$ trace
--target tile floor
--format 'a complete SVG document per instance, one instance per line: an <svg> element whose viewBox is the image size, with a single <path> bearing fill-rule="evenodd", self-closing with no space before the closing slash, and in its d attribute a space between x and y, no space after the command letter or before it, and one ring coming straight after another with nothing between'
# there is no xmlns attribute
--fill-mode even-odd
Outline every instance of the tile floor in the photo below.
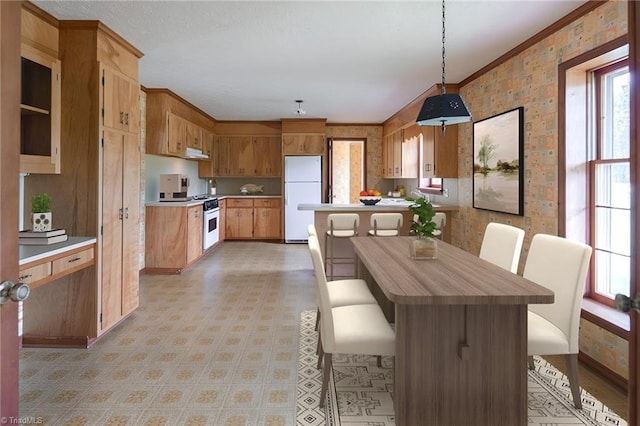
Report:
<svg viewBox="0 0 640 426"><path fill-rule="evenodd" d="M253 242L227 242L179 276L142 275L140 281L140 307L124 322L111 331L90 349L22 349L20 364L20 414L49 425L294 425L296 421L296 384L300 311L315 309L315 292L310 260L306 245ZM623 416L618 406L626 406L626 394L598 390L616 388L592 375L582 383L587 390Z"/></svg>
<svg viewBox="0 0 640 426"><path fill-rule="evenodd" d="M300 311L315 308L315 294L311 263L306 245L290 245L253 242L225 242L222 246L179 276L142 275L140 282L140 307L123 323L111 331L90 349L22 349L20 365L20 415L44 419L45 424L94 425L178 425L294 425L296 420L296 384Z"/></svg>

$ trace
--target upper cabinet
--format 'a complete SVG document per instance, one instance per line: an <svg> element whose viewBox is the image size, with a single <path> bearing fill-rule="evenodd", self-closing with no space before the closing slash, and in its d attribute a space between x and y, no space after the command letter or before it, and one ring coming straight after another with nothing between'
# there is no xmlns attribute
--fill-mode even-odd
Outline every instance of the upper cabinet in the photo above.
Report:
<svg viewBox="0 0 640 426"><path fill-rule="evenodd" d="M189 159L203 159L200 153L207 156L209 160L215 155L213 143L213 136L215 120L169 90L165 89L146 89L147 96L146 137L146 153L150 154L179 157Z"/></svg>
<svg viewBox="0 0 640 426"><path fill-rule="evenodd" d="M277 136L215 136L213 146L214 154L211 161L199 161L199 177L240 177L244 176L257 177L280 177L282 168L281 151L281 139Z"/></svg>
<svg viewBox="0 0 640 426"><path fill-rule="evenodd" d="M327 145L326 138L326 119L282 119L282 155L325 155Z"/></svg>
<svg viewBox="0 0 640 426"><path fill-rule="evenodd" d="M418 178L421 186L423 179L436 177L441 178L458 178L458 125L447 126L444 135L440 126L416 126L415 121L419 111L426 97L436 95L441 92L441 84L435 84L411 103L388 119L383 124L383 177L388 178ZM447 83L446 88L447 93L458 93L457 85ZM400 166L400 175L397 174Z"/></svg>
<svg viewBox="0 0 640 426"><path fill-rule="evenodd" d="M25 173L58 174L61 170L60 149L61 74L61 62L58 58L58 41L59 35L57 27L46 21L35 13L35 9L28 5L23 5L22 16L21 82L20 172Z"/></svg>
<svg viewBox="0 0 640 426"><path fill-rule="evenodd" d="M108 128L134 133L139 133L140 118L139 97L140 86L138 82L115 70L108 67L103 67L102 71L103 99L102 113L103 121L103 125Z"/></svg>
<svg viewBox="0 0 640 426"><path fill-rule="evenodd" d="M419 143L416 135L408 133L401 128L393 133L383 137L383 177L388 178L417 178L418 170L418 147Z"/></svg>

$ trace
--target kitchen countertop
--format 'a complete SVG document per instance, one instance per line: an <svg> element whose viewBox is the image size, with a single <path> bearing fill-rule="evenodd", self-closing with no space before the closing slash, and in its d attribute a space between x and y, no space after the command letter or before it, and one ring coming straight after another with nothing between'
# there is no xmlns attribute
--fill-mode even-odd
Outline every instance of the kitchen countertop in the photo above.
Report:
<svg viewBox="0 0 640 426"><path fill-rule="evenodd" d="M48 245L19 245L19 266L28 263L78 248L96 243L97 239L94 237L72 237L70 236L67 241Z"/></svg>
<svg viewBox="0 0 640 426"><path fill-rule="evenodd" d="M201 205L206 200L200 199L196 200L180 201L156 201L146 202L144 206L161 207L189 207L197 205ZM222 200L228 198L281 198L281 195L255 195L247 194L249 195L235 194L218 194L211 197L212 198L217 198L218 200Z"/></svg>
<svg viewBox="0 0 640 426"><path fill-rule="evenodd" d="M298 210L327 211L400 211L408 210L408 206L413 203L403 200L399 201L393 200L386 201L384 200L375 205L371 206L360 203L358 204L330 204L326 203L316 204L298 204ZM455 205L449 205L432 203L435 211L457 211L459 208Z"/></svg>

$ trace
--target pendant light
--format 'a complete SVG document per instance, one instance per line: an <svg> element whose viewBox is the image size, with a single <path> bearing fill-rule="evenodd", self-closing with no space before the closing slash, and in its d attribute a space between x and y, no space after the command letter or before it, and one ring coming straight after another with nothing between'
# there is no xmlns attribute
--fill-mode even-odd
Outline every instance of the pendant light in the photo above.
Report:
<svg viewBox="0 0 640 426"><path fill-rule="evenodd" d="M418 115L416 122L417 125L437 126L442 126L442 131L445 131L445 125L456 124L471 121L472 117L466 105L459 94L447 94L445 83L445 1L442 1L442 79L441 94L434 96L428 97L425 101Z"/></svg>

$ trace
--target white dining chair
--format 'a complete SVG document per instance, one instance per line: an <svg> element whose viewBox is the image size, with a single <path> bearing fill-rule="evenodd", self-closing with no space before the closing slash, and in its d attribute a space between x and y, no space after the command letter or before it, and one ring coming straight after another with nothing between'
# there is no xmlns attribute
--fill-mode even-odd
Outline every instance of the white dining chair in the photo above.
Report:
<svg viewBox="0 0 640 426"><path fill-rule="evenodd" d="M332 357L333 353L348 354L356 354L376 356L395 356L395 333L387 321L383 312L377 304L369 304L332 307L328 287L323 274L316 274L316 280L320 304L320 310L322 314L320 323L318 368L324 363L323 378L319 406L323 407L327 391L329 379L332 369ZM319 242L316 238L310 237L309 242L309 248L315 271L321 270L323 265Z"/></svg>
<svg viewBox="0 0 640 426"><path fill-rule="evenodd" d="M529 368L533 369L533 355L565 355L569 381L575 408L581 408L581 403L577 372L579 345L579 326L581 306L592 249L590 246L560 237L543 234L537 234L533 237L522 276L555 292L554 304L529 304L528 309L528 344Z"/></svg>
<svg viewBox="0 0 640 426"><path fill-rule="evenodd" d="M317 231L314 224L309 224L307 228L308 230L308 235L311 236L313 236L312 235L317 237Z"/></svg>
<svg viewBox="0 0 640 426"><path fill-rule="evenodd" d="M504 224L491 222L487 225L484 235L480 251L479 257L513 273L517 272L525 231L516 227Z"/></svg>
<svg viewBox="0 0 640 426"><path fill-rule="evenodd" d="M369 235L376 236L398 236L403 223L403 217L401 213L375 213L371 215L370 222L371 229L368 232Z"/></svg>
<svg viewBox="0 0 640 426"><path fill-rule="evenodd" d="M438 239L442 239L442 235L444 230L444 228L446 225L446 214L441 212L438 212L434 214L433 220L436 224L436 228L433 235Z"/></svg>
<svg viewBox="0 0 640 426"><path fill-rule="evenodd" d="M327 281L326 274L321 261L319 268L314 262L314 273L317 279L323 280L328 288L329 300L331 307L366 304L378 304L365 281L361 279L346 279ZM321 314L319 306L317 310L316 327L317 331ZM317 236L309 235L308 244L311 244L311 240L318 241Z"/></svg>

